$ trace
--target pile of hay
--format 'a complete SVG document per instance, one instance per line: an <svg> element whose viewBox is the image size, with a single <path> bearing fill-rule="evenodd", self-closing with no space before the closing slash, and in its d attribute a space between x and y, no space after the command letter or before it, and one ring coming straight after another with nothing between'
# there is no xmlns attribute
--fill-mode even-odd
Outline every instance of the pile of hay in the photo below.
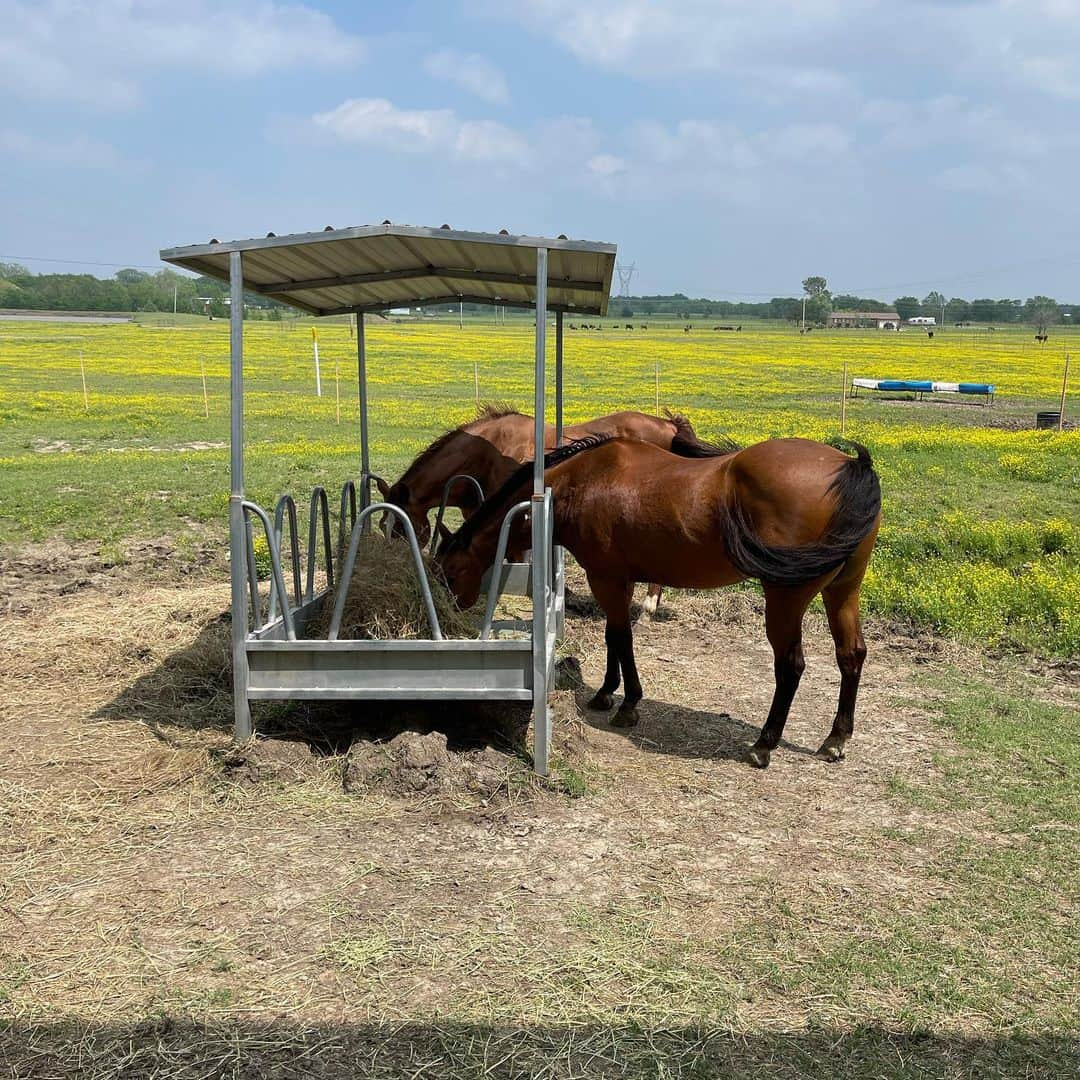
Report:
<svg viewBox="0 0 1080 1080"><path fill-rule="evenodd" d="M394 639L426 639L432 636L409 544L396 540L387 540L381 533L373 532L361 537L355 568L348 589L339 639L389 640ZM425 563L434 604L444 638L474 638L478 636L481 616L479 609L463 613L425 556ZM310 629L309 636L325 638L331 621L336 590L329 595Z"/></svg>

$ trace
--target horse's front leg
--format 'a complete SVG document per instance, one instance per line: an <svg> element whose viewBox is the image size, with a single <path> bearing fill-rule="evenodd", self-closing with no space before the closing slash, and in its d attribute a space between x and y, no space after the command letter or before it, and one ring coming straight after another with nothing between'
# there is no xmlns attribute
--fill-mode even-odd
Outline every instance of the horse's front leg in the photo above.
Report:
<svg viewBox="0 0 1080 1080"><path fill-rule="evenodd" d="M636 725L639 719L636 707L643 695L634 657L630 607L633 585L630 581L597 580L590 576L589 583L594 596L606 614L605 642L607 646L607 670L604 683L591 703L592 707L609 709L613 702L612 693L618 688L620 669L625 685L624 699L612 721L613 726L630 727Z"/></svg>
<svg viewBox="0 0 1080 1080"><path fill-rule="evenodd" d="M613 694L620 686L620 670L619 653L616 645L616 641L609 622L605 629L606 659L606 669L604 681L598 691L588 703L589 708L600 711L608 711L613 707L614 701Z"/></svg>

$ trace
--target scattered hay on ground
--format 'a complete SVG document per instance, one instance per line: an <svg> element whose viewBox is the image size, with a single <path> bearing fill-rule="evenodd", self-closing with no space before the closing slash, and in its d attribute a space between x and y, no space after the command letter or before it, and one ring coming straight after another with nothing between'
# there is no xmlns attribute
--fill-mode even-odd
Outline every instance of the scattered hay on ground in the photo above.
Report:
<svg viewBox="0 0 1080 1080"><path fill-rule="evenodd" d="M423 639L431 637L431 630L410 547L405 543L386 540L381 534L372 532L361 537L355 569L349 584L339 638L368 640ZM425 556L424 561L433 601L443 636L447 638L476 638L479 632L479 617L477 612L462 612ZM311 626L310 637L326 637L333 611L333 600L329 597Z"/></svg>

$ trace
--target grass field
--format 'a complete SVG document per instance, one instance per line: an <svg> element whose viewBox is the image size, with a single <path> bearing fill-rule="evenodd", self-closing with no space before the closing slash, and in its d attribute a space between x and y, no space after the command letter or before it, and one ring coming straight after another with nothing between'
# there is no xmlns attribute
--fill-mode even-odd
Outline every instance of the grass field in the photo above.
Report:
<svg viewBox="0 0 1080 1080"><path fill-rule="evenodd" d="M655 409L657 364L660 406L686 412L704 436L724 432L746 442L783 434L825 438L840 431L839 399L844 362L851 376L993 381L999 390L994 409L932 401L920 404L862 398L849 403L847 433L870 446L882 477L886 520L865 591L867 610L901 617L965 639L1064 656L1080 651L1080 433L1033 432L1034 412L1058 406L1066 335L1039 347L1027 330L939 330L933 340L920 333L840 332L799 335L787 327L747 325L741 333L715 333L699 325L689 334L652 320L649 332L567 333L566 392L568 419L582 419L623 408ZM129 538L166 535L182 549L195 538L223 537L227 503L228 371L226 323L160 319L139 324L104 327L8 323L0 327L0 464L3 468L0 546L53 537L104 540L118 559ZM499 328L490 322L376 323L368 330L374 466L393 477L432 436L472 415L478 378L481 397L531 410L531 320L519 319ZM324 396L315 398L308 324L248 323L246 439L249 494L266 504L285 490L302 497L317 483L335 486L357 469L355 345L342 322L320 328ZM204 417L202 371L206 373L210 418ZM79 356L85 366L89 407L84 404Z"/></svg>

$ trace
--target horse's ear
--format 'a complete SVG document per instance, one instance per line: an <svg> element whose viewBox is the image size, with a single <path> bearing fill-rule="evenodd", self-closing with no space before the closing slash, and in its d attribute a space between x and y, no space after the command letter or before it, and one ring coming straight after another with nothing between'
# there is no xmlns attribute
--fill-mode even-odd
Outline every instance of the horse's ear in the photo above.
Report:
<svg viewBox="0 0 1080 1080"><path fill-rule="evenodd" d="M382 478L375 476L373 478L377 488L384 500L389 498L390 488Z"/></svg>

